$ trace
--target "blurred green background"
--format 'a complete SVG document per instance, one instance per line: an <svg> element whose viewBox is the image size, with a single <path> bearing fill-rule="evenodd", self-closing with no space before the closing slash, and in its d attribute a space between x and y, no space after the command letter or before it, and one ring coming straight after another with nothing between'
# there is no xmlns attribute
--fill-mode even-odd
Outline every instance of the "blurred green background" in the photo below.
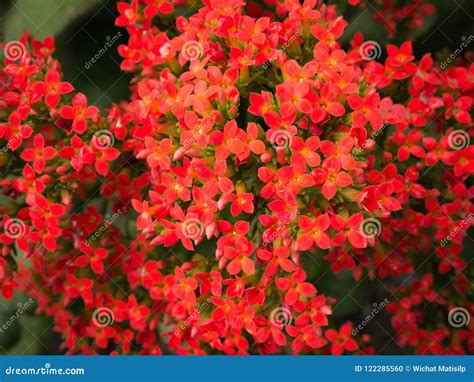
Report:
<svg viewBox="0 0 474 382"><path fill-rule="evenodd" d="M129 96L128 86L131 76L119 70L120 58L116 51L118 46L127 42L126 32L113 24L117 15L115 0L0 0L0 41L17 40L25 29L39 39L52 34L56 37L56 56L61 62L66 80L72 82L76 89L86 94L91 103L103 108ZM439 10L427 19L425 25L410 36L396 34L392 42L399 43L408 37L416 39L415 52L418 57L427 52L449 52L459 47L462 37L474 35L474 0L438 0L432 2ZM374 303L380 303L389 295L386 287L376 281L357 284L353 281L351 272L342 272L335 277L324 260L313 262L305 265L312 268L309 274L316 275L313 279L320 291L344 301L335 307L333 319L341 323L349 319L356 323L361 322L370 312ZM61 354L59 335L53 332L51 318L33 315L34 307L30 307L14 321L8 329L0 333L0 354ZM361 31L366 38L378 41L382 46L389 42L382 25L372 20L372 7L364 11L348 6L346 1L340 1L340 10L351 23L341 41L346 44L356 31ZM372 335L374 345L385 354L398 354L402 353L390 336L389 316L385 313L381 313L363 330ZM27 297L17 294L10 302L0 300L0 325L14 316L19 304L27 302ZM108 41L114 41L114 46L88 69L86 64ZM474 250L473 242L468 239L467 253ZM400 33L404 30L403 23L396 27ZM326 3L337 3L337 1L326 1Z"/></svg>

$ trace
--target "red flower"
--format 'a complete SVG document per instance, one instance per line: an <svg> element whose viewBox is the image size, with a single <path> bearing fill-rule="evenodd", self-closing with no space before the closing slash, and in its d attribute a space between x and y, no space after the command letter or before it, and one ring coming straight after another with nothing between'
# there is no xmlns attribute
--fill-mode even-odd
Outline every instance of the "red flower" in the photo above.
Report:
<svg viewBox="0 0 474 382"><path fill-rule="evenodd" d="M18 112L12 112L9 117L8 124L0 124L0 138L8 139L8 147L13 151L17 149L22 143L24 139L28 138L32 135L33 131L31 127L27 124L22 125L20 115Z"/></svg>
<svg viewBox="0 0 474 382"><path fill-rule="evenodd" d="M33 140L33 148L26 149L22 152L21 157L24 160L28 162L33 162L33 166L34 170L38 173L42 173L45 167L46 161L52 159L56 154L56 149L50 146L44 146L44 138L41 134L37 134Z"/></svg>
<svg viewBox="0 0 474 382"><path fill-rule="evenodd" d="M231 275L235 275L243 271L245 274L250 275L254 274L255 270L255 266L253 261L249 258L253 252L254 247L253 243L244 241L239 244L235 247L237 248L227 247L224 248L224 255L227 259L231 260L227 266L227 270Z"/></svg>
<svg viewBox="0 0 474 382"><path fill-rule="evenodd" d="M132 293L128 298L128 317L130 321L130 326L135 329L142 331L145 329L146 321L150 313L150 309L143 305L139 305L135 297Z"/></svg>
<svg viewBox="0 0 474 382"><path fill-rule="evenodd" d="M332 221L326 213L317 217L314 221L306 216L299 216L298 220L300 229L303 232L298 237L295 244L295 250L302 251L309 250L315 245L322 249L328 249L330 246L330 237L326 232Z"/></svg>
<svg viewBox="0 0 474 382"><path fill-rule="evenodd" d="M317 185L322 185L322 193L324 197L328 200L333 199L337 192L337 187L349 187L352 183L352 178L347 172L341 171L341 164L336 158L332 157L325 160L322 168L319 168L313 171L313 174Z"/></svg>
<svg viewBox="0 0 474 382"><path fill-rule="evenodd" d="M137 156L139 158L147 158L148 165L152 168L160 168L166 170L170 168L170 159L168 154L171 149L172 143L170 139L164 139L158 144L154 139L150 137L145 137L145 149L139 152Z"/></svg>
<svg viewBox="0 0 474 382"><path fill-rule="evenodd" d="M103 261L108 257L108 251L103 248L99 248L93 249L85 245L82 250L87 254L79 256L74 263L80 267L84 267L90 264L91 268L96 274L100 274L104 272L104 265Z"/></svg>
<svg viewBox="0 0 474 382"><path fill-rule="evenodd" d="M269 92L262 92L262 95L254 93L251 93L249 98L250 100L250 106L248 110L251 113L258 116L264 116L268 112L272 111L271 100Z"/></svg>
<svg viewBox="0 0 474 382"><path fill-rule="evenodd" d="M172 3L166 0L146 0L146 2L147 6L145 7L144 12L145 17L150 19L153 18L159 11L159 13L168 14L172 12L174 8Z"/></svg>
<svg viewBox="0 0 474 382"><path fill-rule="evenodd" d="M290 248L275 248L272 252L265 250L257 250L257 257L264 262L268 262L267 266L265 270L265 274L267 277L271 277L277 273L279 269L281 269L286 272L290 273L294 272L297 268L295 264L289 259L290 253Z"/></svg>
<svg viewBox="0 0 474 382"><path fill-rule="evenodd" d="M356 248L365 248L367 245L366 239L360 232L360 228L364 218L360 212L349 217L346 222L341 216L336 214L332 216L331 221L331 227L337 230L339 232L333 237L332 241L334 245L339 246L343 245L347 238L351 245Z"/></svg>
<svg viewBox="0 0 474 382"><path fill-rule="evenodd" d="M206 0L191 16L184 13L186 2L175 0L135 0L119 3L116 24L125 28L129 38L119 49L122 69L131 72L130 98L113 105L102 117L80 92L67 104L65 95L74 89L61 79L60 64L53 56L54 40L34 41L26 34L2 47L6 57L0 65L0 161L1 178L0 287L8 299L15 288L34 297L39 311L50 315L70 354L162 354L162 343L178 355L278 353L375 354L366 334L351 338L351 324L338 325L339 317L331 318L333 304L346 302L315 293L322 276L331 284L343 281L336 273L349 268L355 281L391 278L395 293L388 309L397 342L417 353L462 354L472 348L468 327L451 328L445 318L456 306L474 312L468 301L470 286L463 244L472 224L474 151L471 145L474 65L460 57L448 67L426 55L416 63L411 41L387 48L387 61L378 60L378 45L356 34L344 49L338 41L348 24L334 6L315 0L265 1L265 7L240 1ZM402 21L408 32L418 29L432 7L382 0L373 4L374 15L389 31ZM113 325L101 327L96 315L109 306ZM416 269L420 264L433 271L416 280ZM439 274L450 281L438 295ZM170 34L162 27L175 20L175 28ZM403 286L406 276L415 279Z"/></svg>
<svg viewBox="0 0 474 382"><path fill-rule="evenodd" d="M299 301L301 297L309 297L313 296L316 292L316 288L312 284L308 282L303 282L306 278L306 273L302 269L298 269L292 274L291 279L285 278L277 278L275 282L279 290L286 292L284 299L285 303L290 306L293 305Z"/></svg>
<svg viewBox="0 0 474 382"><path fill-rule="evenodd" d="M87 106L87 97L80 92L73 97L72 102L72 106L66 105L62 106L59 112L61 117L67 120L72 120L72 130L79 134L83 134L87 128L87 120L91 119L94 123L98 116L98 108L94 106Z"/></svg>
<svg viewBox="0 0 474 382"><path fill-rule="evenodd" d="M229 60L229 67L245 68L253 64L255 60L252 60L253 54L253 47L249 44L244 50L235 47L231 47L230 54L231 60Z"/></svg>
<svg viewBox="0 0 474 382"><path fill-rule="evenodd" d="M195 279L190 277L188 279L185 275L182 269L176 266L175 273L177 283L174 286L172 290L174 295L185 301L187 301L193 304L196 302L196 296L195 291L197 287L197 283Z"/></svg>
<svg viewBox="0 0 474 382"><path fill-rule="evenodd" d="M138 0L132 0L131 4L125 2L121 2L117 3L117 8L120 14L120 15L116 20L115 25L119 26L123 26L132 25L138 20L139 16L137 12L138 8Z"/></svg>
<svg viewBox="0 0 474 382"><path fill-rule="evenodd" d="M46 73L45 77L45 81L39 81L35 83L32 87L32 91L37 94L41 96L46 95L45 100L46 105L50 108L53 109L59 104L60 100L60 95L69 93L75 89L70 83L66 82L60 82L60 73L56 70L51 70Z"/></svg>
<svg viewBox="0 0 474 382"><path fill-rule="evenodd" d="M120 156L120 151L113 147L103 147L99 144L95 143L96 136L93 136L91 143L91 147L92 151L95 155L95 168L97 172L101 175L106 176L109 172L109 162L113 161Z"/></svg>
<svg viewBox="0 0 474 382"><path fill-rule="evenodd" d="M326 330L325 335L328 340L332 342L331 351L331 355L339 355L343 354L344 350L351 352L355 351L359 348L355 340L351 338L352 326L352 322L348 322L340 327L339 333L333 329Z"/></svg>
<svg viewBox="0 0 474 382"><path fill-rule="evenodd" d="M83 300L86 305L90 305L93 301L93 297L91 289L93 284L93 281L89 279L76 279L72 274L67 274L67 278L68 284L65 290L66 296L65 305L71 299L75 298L80 296Z"/></svg>
<svg viewBox="0 0 474 382"><path fill-rule="evenodd" d="M44 42L39 41L34 39L31 43L33 50L35 56L40 57L46 58L50 56L54 53L55 49L55 42L53 36L49 36L45 38Z"/></svg>
<svg viewBox="0 0 474 382"><path fill-rule="evenodd" d="M297 354L301 352L304 348L313 349L317 349L322 347L326 344L326 340L320 336L320 330L317 329L315 325L309 325L299 328L292 326L288 326L287 329L289 335L295 338L292 343L291 347L294 353Z"/></svg>

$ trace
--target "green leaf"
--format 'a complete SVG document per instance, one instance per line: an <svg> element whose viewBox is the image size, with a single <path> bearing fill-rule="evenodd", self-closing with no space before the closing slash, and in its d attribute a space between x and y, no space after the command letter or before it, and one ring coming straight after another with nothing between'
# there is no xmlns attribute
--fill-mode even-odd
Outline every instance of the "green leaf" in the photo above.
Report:
<svg viewBox="0 0 474 382"><path fill-rule="evenodd" d="M16 0L13 3L5 20L2 32L6 41L17 39L26 30L36 38L42 39L49 35L55 35L62 31L69 23L89 10L96 5L100 3L100 0Z"/></svg>

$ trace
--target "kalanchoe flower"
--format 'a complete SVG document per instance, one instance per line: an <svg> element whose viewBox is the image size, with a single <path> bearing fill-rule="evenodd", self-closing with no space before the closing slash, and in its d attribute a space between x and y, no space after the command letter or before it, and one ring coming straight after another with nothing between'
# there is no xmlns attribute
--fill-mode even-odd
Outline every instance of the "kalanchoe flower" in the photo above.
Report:
<svg viewBox="0 0 474 382"><path fill-rule="evenodd" d="M354 335L351 321L340 326L332 316L333 304L323 276L342 289L346 271L357 281L370 280L378 285L389 279L395 290L387 307L397 343L420 354L463 354L473 347L473 327L448 328L445 318L453 308L463 306L472 316L474 307L468 300L470 264L463 255L464 241L474 220L472 177L474 165L472 113L474 82L474 65L462 58L444 71L430 54L416 62L412 42L390 45L364 56L364 48L378 46L356 33L345 50L339 40L348 24L335 7L316 0L268 2L264 8L237 0L204 2L191 12L178 0L119 1L116 25L125 28L130 37L119 49L122 69L132 73L130 98L102 113L63 80L59 63L53 58L54 40L34 41L26 33L18 40L25 48L16 60L8 56L0 66L0 160L2 201L0 227L0 288L7 299L18 288L36 298L39 311L51 316L70 354L162 354L161 345L178 354L375 354L368 333ZM391 0L373 4L389 32L404 17L410 30L418 29L430 6L394 5ZM438 274L452 281L435 291ZM173 34L162 28L173 20ZM19 249L25 256L10 256ZM365 0L349 3L367 5Z"/></svg>
<svg viewBox="0 0 474 382"><path fill-rule="evenodd" d="M33 168L36 173L42 173L45 167L46 161L50 160L56 155L56 151L53 147L49 146L44 147L45 143L43 135L39 134L34 137L33 142L33 148L26 149L22 152L21 157L24 161L29 162L33 162Z"/></svg>
<svg viewBox="0 0 474 382"><path fill-rule="evenodd" d="M59 112L61 117L67 120L72 120L72 130L78 134L82 134L86 131L87 127L87 120L90 119L94 122L97 120L98 114L98 108L94 106L87 106L87 100L86 96L81 93L77 93L73 98L72 102L72 106L66 105L62 106Z"/></svg>
<svg viewBox="0 0 474 382"><path fill-rule="evenodd" d="M50 109L54 109L59 104L61 95L69 93L74 90L73 86L67 82L60 82L60 73L56 70L51 70L46 73L45 77L45 81L39 81L35 83L32 87L33 92L40 96L45 96L45 103Z"/></svg>

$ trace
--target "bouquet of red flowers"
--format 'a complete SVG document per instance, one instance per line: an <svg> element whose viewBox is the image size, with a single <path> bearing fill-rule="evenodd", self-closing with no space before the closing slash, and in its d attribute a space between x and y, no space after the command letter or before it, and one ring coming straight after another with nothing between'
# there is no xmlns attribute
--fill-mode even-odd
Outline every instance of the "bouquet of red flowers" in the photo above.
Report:
<svg viewBox="0 0 474 382"><path fill-rule="evenodd" d="M52 37L39 42L27 35L3 45L5 58L0 67L0 190L3 196L0 225L0 285L7 300L18 287L37 301L37 312L51 315L69 353L94 354L343 354L373 354L384 349L372 347L363 323L332 320L332 312L340 303L319 288L313 263L329 262L332 273L350 270L356 283L347 289L347 297L365 279L386 286L388 297L375 306L369 318L385 308L392 316L391 337L418 354L464 354L474 347L472 287L473 266L463 252L463 241L474 218L472 175L474 171L473 123L474 65L462 58L443 66L428 54L416 62L410 42L382 47L375 41L367 41L357 32L346 47L338 42L348 24L334 6L315 0L250 1L216 0L191 3L181 0L134 0L119 3L116 24L129 32L128 44L119 46L122 70L133 73L131 98L100 112L62 76ZM424 7L412 14L415 28L433 9Z"/></svg>

